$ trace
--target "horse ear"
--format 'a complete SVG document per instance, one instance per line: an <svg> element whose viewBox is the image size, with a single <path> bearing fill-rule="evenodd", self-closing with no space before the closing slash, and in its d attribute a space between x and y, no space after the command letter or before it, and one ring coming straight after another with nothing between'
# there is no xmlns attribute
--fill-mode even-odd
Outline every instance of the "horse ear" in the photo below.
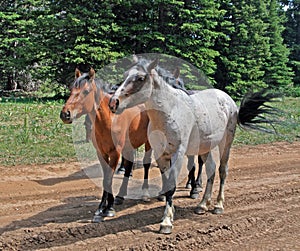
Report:
<svg viewBox="0 0 300 251"><path fill-rule="evenodd" d="M176 68L173 73L174 78L177 79L178 79L180 75L180 71L179 67L176 67Z"/></svg>
<svg viewBox="0 0 300 251"><path fill-rule="evenodd" d="M95 79L95 70L91 67L89 71L89 78L91 79Z"/></svg>
<svg viewBox="0 0 300 251"><path fill-rule="evenodd" d="M152 73L150 72L158 65L159 61L159 59L157 58L151 62L148 66L147 69L148 73Z"/></svg>
<svg viewBox="0 0 300 251"><path fill-rule="evenodd" d="M81 73L79 69L77 67L75 70L75 79L79 78L81 75Z"/></svg>
<svg viewBox="0 0 300 251"><path fill-rule="evenodd" d="M138 59L137 55L134 54L133 57L133 62L134 64L138 63Z"/></svg>

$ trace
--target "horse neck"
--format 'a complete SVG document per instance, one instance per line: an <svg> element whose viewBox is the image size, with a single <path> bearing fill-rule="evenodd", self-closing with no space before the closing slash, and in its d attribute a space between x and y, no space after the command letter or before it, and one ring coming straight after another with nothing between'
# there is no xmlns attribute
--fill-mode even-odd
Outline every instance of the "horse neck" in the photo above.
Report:
<svg viewBox="0 0 300 251"><path fill-rule="evenodd" d="M188 98L186 94L181 91L177 89L175 89L166 83L161 77L157 76L156 75L153 79L153 86L152 93L149 99L145 104L146 108L148 109L152 109L160 111L167 115L171 113L171 112L178 102L178 98L182 100Z"/></svg>
<svg viewBox="0 0 300 251"><path fill-rule="evenodd" d="M109 101L111 97L110 95L105 93L101 90L100 93L99 101L98 106L96 110L96 113L97 123L101 124L101 130L105 129L110 130L112 122L111 123L113 114L111 112L109 108Z"/></svg>
<svg viewBox="0 0 300 251"><path fill-rule="evenodd" d="M99 88L98 89L95 85L94 94L94 104L92 109L88 114L93 125L94 125L96 121L101 127L101 129L108 128L112 127L111 126L111 112L110 112L108 104L110 99L110 95L105 93L104 92L104 91ZM97 131L97 125L95 128Z"/></svg>

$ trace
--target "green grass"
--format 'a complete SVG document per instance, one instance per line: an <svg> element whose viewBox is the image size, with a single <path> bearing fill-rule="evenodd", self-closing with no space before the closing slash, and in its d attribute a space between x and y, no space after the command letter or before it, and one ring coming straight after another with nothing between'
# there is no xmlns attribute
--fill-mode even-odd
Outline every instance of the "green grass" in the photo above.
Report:
<svg viewBox="0 0 300 251"><path fill-rule="evenodd" d="M11 166L25 164L25 165L32 164L56 163L76 160L76 155L73 143L72 134L72 125L65 125L60 121L59 114L64 102L54 101L43 102L28 100L6 100L2 99L0 103L0 165ZM281 126L277 126L278 135L267 134L259 132L242 130L238 128L234 143L235 146L240 145L249 144L253 145L278 141L292 141L299 140L300 134L300 98L287 98L282 102L278 102L273 105L285 111L281 119L285 123Z"/></svg>
<svg viewBox="0 0 300 251"><path fill-rule="evenodd" d="M64 125L59 118L59 114L63 104L62 102L48 102L9 100L3 100L0 104L0 164L10 166L24 164L31 164L54 163L75 160L75 151L73 146L72 133L72 126Z"/></svg>
<svg viewBox="0 0 300 251"><path fill-rule="evenodd" d="M270 104L273 106L283 111L279 118L282 123L275 126L276 132L278 133L274 134L264 133L259 131L253 130L247 130L237 127L236 135L234 141L234 145L250 145L265 144L278 141L286 141L291 142L296 141L300 139L300 98L284 98L283 100Z"/></svg>

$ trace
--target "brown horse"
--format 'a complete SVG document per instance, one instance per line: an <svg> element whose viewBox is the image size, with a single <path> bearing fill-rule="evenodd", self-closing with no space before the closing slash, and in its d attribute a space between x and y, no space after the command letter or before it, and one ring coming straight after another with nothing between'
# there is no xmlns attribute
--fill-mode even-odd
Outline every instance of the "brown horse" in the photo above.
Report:
<svg viewBox="0 0 300 251"><path fill-rule="evenodd" d="M117 198L122 201L127 192L128 180L133 166L134 150L145 144L145 154L143 162L145 167L143 190L147 196L148 182L148 173L151 161L151 148L147 138L147 131L149 120L143 105L136 106L128 110L121 115L114 115L110 110L108 106L111 95L104 91L102 83L95 79L95 71L91 68L88 73L81 73L77 68L75 72L75 81L72 87L70 96L64 106L61 112L60 117L64 123L72 123L73 120L87 113L92 123L92 141L97 153L104 174L103 181L103 195L98 209L95 214L94 221L100 221L102 216L107 216L111 217L115 215L115 211L113 205L115 200L112 191L112 179L121 154L125 157L126 167L125 176Z"/></svg>

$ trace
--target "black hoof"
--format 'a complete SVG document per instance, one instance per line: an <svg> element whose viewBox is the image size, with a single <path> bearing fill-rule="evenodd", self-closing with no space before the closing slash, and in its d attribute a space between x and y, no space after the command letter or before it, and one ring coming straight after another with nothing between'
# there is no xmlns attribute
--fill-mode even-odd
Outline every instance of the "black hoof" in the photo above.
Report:
<svg viewBox="0 0 300 251"><path fill-rule="evenodd" d="M223 214L224 213L224 209L223 208L219 208L215 207L212 212L214 214Z"/></svg>
<svg viewBox="0 0 300 251"><path fill-rule="evenodd" d="M202 215L206 213L206 210L200 207L196 207L194 211L194 213L199 214L197 215Z"/></svg>
<svg viewBox="0 0 300 251"><path fill-rule="evenodd" d="M108 208L104 210L102 216L105 217L114 217L115 215L115 210L113 208L109 208L108 210Z"/></svg>
<svg viewBox="0 0 300 251"><path fill-rule="evenodd" d="M100 215L95 215L92 220L92 223L99 223L104 221L103 217Z"/></svg>
<svg viewBox="0 0 300 251"><path fill-rule="evenodd" d="M117 205L122 205L124 201L124 198L119 196L116 196L115 201L114 199L114 204Z"/></svg>
<svg viewBox="0 0 300 251"><path fill-rule="evenodd" d="M160 225L160 228L159 233L164 234L171 234L172 233L172 229L173 227L172 226Z"/></svg>
<svg viewBox="0 0 300 251"><path fill-rule="evenodd" d="M191 194L190 192L190 198L193 199L198 199L199 197L199 193L192 192Z"/></svg>

